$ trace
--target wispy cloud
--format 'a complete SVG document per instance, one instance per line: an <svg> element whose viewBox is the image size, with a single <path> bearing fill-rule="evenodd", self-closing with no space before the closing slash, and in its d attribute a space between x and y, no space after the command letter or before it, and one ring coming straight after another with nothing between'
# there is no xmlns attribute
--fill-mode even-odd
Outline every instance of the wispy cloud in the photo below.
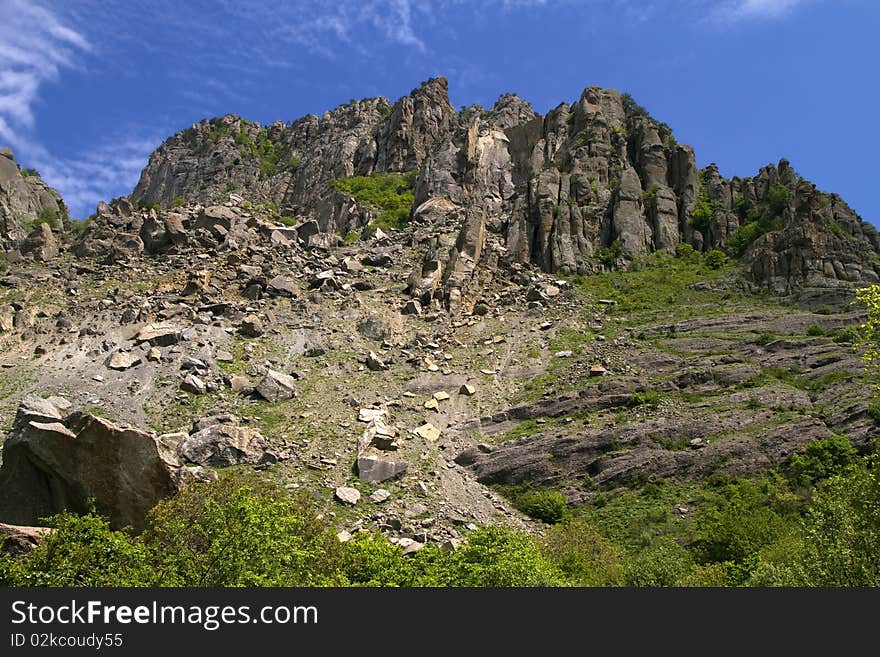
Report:
<svg viewBox="0 0 880 657"><path fill-rule="evenodd" d="M788 14L798 7L806 4L812 0L735 0L722 3L710 13L710 18L725 22L774 18L778 18Z"/></svg>

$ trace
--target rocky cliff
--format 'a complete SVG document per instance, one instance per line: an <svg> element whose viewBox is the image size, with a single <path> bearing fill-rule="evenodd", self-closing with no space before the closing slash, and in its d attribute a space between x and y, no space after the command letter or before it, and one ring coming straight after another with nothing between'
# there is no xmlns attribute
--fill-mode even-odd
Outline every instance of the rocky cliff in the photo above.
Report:
<svg viewBox="0 0 880 657"><path fill-rule="evenodd" d="M301 220L315 220L322 232L344 235L365 228L381 208L345 191L338 181L357 176L415 172L409 219L424 227L425 260L415 279L429 279L412 287L418 297L428 289L453 305L463 280L461 254L483 262L530 263L547 272L590 274L610 266L625 267L631 260L655 251L675 252L682 243L702 252L718 248L741 259L745 278L780 293L872 283L878 281L880 242L876 231L835 195L823 192L797 175L786 160L763 168L755 177L724 179L713 164L700 171L691 147L677 143L669 127L653 118L627 94L596 87L586 88L575 103L562 103L542 117L516 95L504 94L489 111L477 105L455 111L449 101L446 79L435 77L393 104L384 98L365 99L285 125L280 123L264 128L233 116L203 122L167 140L151 157L131 198L140 204L223 201L233 192Z"/></svg>
<svg viewBox="0 0 880 657"><path fill-rule="evenodd" d="M10 149L5 147L0 152L0 244L4 249L13 248L26 238L28 234L44 222L56 230L60 230L68 219L67 209L57 191L48 186L40 177L36 171L21 168L16 162Z"/></svg>

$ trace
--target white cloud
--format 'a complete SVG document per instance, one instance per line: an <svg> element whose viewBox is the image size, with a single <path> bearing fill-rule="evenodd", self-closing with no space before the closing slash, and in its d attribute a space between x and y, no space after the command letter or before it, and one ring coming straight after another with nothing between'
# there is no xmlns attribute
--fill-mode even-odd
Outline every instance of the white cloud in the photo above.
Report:
<svg viewBox="0 0 880 657"><path fill-rule="evenodd" d="M809 0L735 0L723 3L710 14L711 18L727 22L755 19L777 18L787 14L799 6L806 4Z"/></svg>

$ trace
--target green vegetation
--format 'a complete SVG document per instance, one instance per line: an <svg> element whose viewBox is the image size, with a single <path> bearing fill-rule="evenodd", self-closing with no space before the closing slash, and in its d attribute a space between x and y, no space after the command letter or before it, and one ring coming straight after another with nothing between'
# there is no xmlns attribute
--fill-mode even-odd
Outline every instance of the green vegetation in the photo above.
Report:
<svg viewBox="0 0 880 657"><path fill-rule="evenodd" d="M619 240L615 239L608 247L600 247L597 254L599 261L607 268L611 269L616 267L617 261L621 256L623 252L622 246Z"/></svg>
<svg viewBox="0 0 880 657"><path fill-rule="evenodd" d="M766 233L779 231L782 227L782 214L787 206L789 198L789 189L781 185L773 185L768 191L765 201L757 207L748 208L746 201L741 197L735 200L735 208L747 222L728 238L726 245L729 252L736 257L741 256L751 243Z"/></svg>
<svg viewBox="0 0 880 657"><path fill-rule="evenodd" d="M413 190L418 171L414 170L403 174L377 174L336 179L333 183L334 188L352 196L360 203L372 208L379 213L373 223L381 229L399 229L408 221L414 199Z"/></svg>
<svg viewBox="0 0 880 657"><path fill-rule="evenodd" d="M545 521L554 522L542 540L508 528L489 526L471 532L455 552L429 544L410 557L378 533L363 532L341 545L325 522L320 520L310 496L296 496L248 475L225 473L218 482L192 485L177 496L162 502L149 514L147 528L140 535L110 529L106 521L93 512L85 515L62 514L49 519L55 530L35 551L20 557L0 556L0 585L9 586L543 586L566 585L589 586L880 586L880 564L875 557L880 540L880 466L877 459L857 456L843 438L831 437L812 443L783 469L752 480L714 476L704 483L646 482L637 489L599 492L575 511L566 510L563 495L553 491L526 490Z"/></svg>
<svg viewBox="0 0 880 657"><path fill-rule="evenodd" d="M177 208L182 207L186 205L186 201L184 197L182 196L179 196L175 197L172 203L173 208Z"/></svg>
<svg viewBox="0 0 880 657"><path fill-rule="evenodd" d="M542 489L530 489L526 487L516 487L518 488L503 489L502 493L509 498L517 509L533 518L548 524L553 524L561 522L566 513L566 498L557 491Z"/></svg>
<svg viewBox="0 0 880 657"><path fill-rule="evenodd" d="M729 313L735 303L743 307L744 298L736 292L714 289L704 284L716 281L723 283L733 265L727 263L717 269L710 269L696 253L685 244L678 249L680 257L674 257L664 252L657 252L632 262L630 271L622 272L613 271L589 276L573 276L569 278L576 292L595 305L600 300L612 300L616 305L606 307L606 316L612 325L602 332L606 334L629 327L656 321L669 322L699 314L710 315L722 312L722 304ZM620 316L620 323L614 320Z"/></svg>
<svg viewBox="0 0 880 657"><path fill-rule="evenodd" d="M24 177L39 177L40 175L36 169L23 167L20 170L20 174Z"/></svg>
<svg viewBox="0 0 880 657"><path fill-rule="evenodd" d="M869 367L869 371L875 375L880 371L880 285L873 285L856 291L856 301L867 306L867 317L862 329L862 338L860 342L865 346L863 357Z"/></svg>
<svg viewBox="0 0 880 657"><path fill-rule="evenodd" d="M639 406L647 405L655 407L658 405L662 397L660 391L650 390L643 392L635 392L627 399L626 406L630 408L635 408Z"/></svg>
<svg viewBox="0 0 880 657"><path fill-rule="evenodd" d="M711 249L704 255L704 261L707 267L714 270L720 269L726 265L727 261L727 257L725 253L717 249Z"/></svg>

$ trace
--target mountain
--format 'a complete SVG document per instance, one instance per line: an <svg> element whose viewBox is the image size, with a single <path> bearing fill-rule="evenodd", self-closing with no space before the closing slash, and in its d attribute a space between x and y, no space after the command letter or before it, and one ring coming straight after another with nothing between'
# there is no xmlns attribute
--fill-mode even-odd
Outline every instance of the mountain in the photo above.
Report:
<svg viewBox="0 0 880 657"><path fill-rule="evenodd" d="M68 221L68 211L58 192L46 184L36 171L20 168L14 158L12 151L8 147L0 150L0 244L5 250L16 245L24 239L28 233L39 227L42 222L58 230Z"/></svg>
<svg viewBox="0 0 880 657"><path fill-rule="evenodd" d="M168 139L152 154L132 195L101 203L83 226L51 221L65 206L37 177L23 173L8 156L0 186L7 226L0 272L0 427L6 432L0 474L0 523L31 526L64 509L87 512L91 504L115 527L149 527L148 509L189 487L242 471L287 490L305 491L343 543L368 530L380 533L409 558L429 545L454 551L479 527L502 525L535 537L572 515L597 527L570 540L590 545L599 534L627 559L629 584L703 582L721 572L727 583L744 584L792 533L818 484L874 450L880 417L858 349L865 308L851 304L856 289L879 281L878 234L839 198L800 178L785 159L748 178L724 179L714 165L699 170L693 152L627 95L594 87L542 117L515 95L503 95L491 109L451 107L445 79L436 77L393 104L383 98L356 101L316 116L264 127L232 115L204 121ZM31 550L46 532L14 529L16 549ZM672 554L681 573L634 575Z"/></svg>
<svg viewBox="0 0 880 657"><path fill-rule="evenodd" d="M342 235L361 230L371 219L370 209L345 192L337 181L354 176L414 172L412 217L417 223L461 225L470 214L481 214L488 243L476 245L486 257L495 252L512 262L534 265L547 272L588 274L601 270L599 252L613 247L622 260L658 251L673 253L682 242L702 252L722 248L741 256L746 279L781 294L878 282L880 242L875 227L859 218L837 195L825 193L798 176L786 160L763 168L755 177L724 179L714 165L700 171L691 147L677 143L670 128L654 119L628 95L595 87L586 88L576 103L562 103L544 116L537 116L528 103L509 93L488 110L475 106L455 112L448 99L446 79L435 77L392 105L384 97L353 102L323 114L263 128L233 115L202 122L167 140L151 157L131 198L137 203L171 205L176 197L195 202L220 201L233 192L277 206L284 215L317 220L321 231Z"/></svg>

